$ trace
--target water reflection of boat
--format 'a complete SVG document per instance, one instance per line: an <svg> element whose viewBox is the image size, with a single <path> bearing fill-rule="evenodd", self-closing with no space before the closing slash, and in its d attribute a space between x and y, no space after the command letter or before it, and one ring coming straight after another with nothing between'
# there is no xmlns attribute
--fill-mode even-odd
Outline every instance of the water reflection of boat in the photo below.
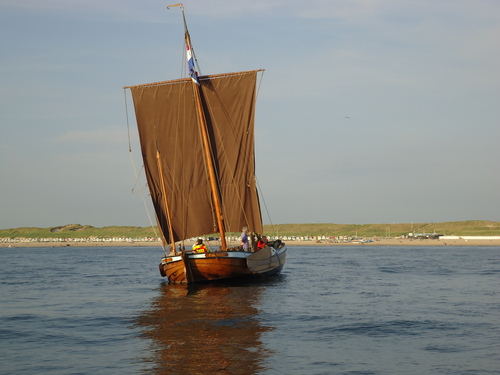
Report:
<svg viewBox="0 0 500 375"><path fill-rule="evenodd" d="M271 354L269 350L265 350L261 340L261 334L273 328L262 325L258 318L259 312L257 308L263 285L254 285L228 286L219 283L215 285L162 285L159 296L153 300L150 309L142 313L136 320L136 325L141 327L145 338L152 340L151 357L143 360L154 363L154 374L257 374L265 369L264 360Z"/></svg>

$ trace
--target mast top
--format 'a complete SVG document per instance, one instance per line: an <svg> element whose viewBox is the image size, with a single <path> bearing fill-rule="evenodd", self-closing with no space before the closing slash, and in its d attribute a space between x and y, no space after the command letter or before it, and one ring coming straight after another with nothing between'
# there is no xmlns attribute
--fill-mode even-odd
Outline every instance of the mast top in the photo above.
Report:
<svg viewBox="0 0 500 375"><path fill-rule="evenodd" d="M178 3L178 4L169 5L168 4L167 9L170 9L170 7L178 7L178 6L182 9L180 10L184 10L183 4L182 3Z"/></svg>
<svg viewBox="0 0 500 375"><path fill-rule="evenodd" d="M167 6L167 9L170 9L172 7L180 7L182 14L184 26L185 42L187 50L187 60L188 64L189 74L195 82L199 83L197 79L198 74L202 75L201 74L201 70L192 45L191 40L189 32L185 15L184 8L182 3L177 3L179 4L175 4ZM195 69L195 64L197 68L197 72Z"/></svg>

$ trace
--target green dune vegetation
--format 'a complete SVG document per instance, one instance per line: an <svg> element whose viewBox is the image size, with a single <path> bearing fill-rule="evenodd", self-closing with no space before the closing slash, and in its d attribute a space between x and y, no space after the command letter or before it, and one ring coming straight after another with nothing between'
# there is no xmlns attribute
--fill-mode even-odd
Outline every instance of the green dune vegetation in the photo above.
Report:
<svg viewBox="0 0 500 375"><path fill-rule="evenodd" d="M500 236L500 222L492 221L474 220L470 221L443 222L433 223L402 223L380 224L344 224L322 223L300 224L285 224L265 225L264 233L273 236L327 236L334 237L339 236L362 237L398 237L414 233L437 233L446 235L469 236ZM70 224L62 226L46 228L30 227L24 227L9 229L0 229L0 238L88 238L92 237L99 238L158 238L158 229L150 227L118 226L96 227L90 225ZM238 235L241 233L230 233L229 235Z"/></svg>
<svg viewBox="0 0 500 375"><path fill-rule="evenodd" d="M496 236L500 235L500 222L475 220L471 221L444 222L434 223L407 223L361 224L284 224L269 226L265 226L265 232L273 235L288 236L292 235L301 236L340 236L363 237L398 237L406 235L410 233L437 233L446 235L469 236Z"/></svg>
<svg viewBox="0 0 500 375"><path fill-rule="evenodd" d="M94 227L90 225L70 224L62 226L45 228L33 227L22 227L10 229L0 229L0 238L87 238L91 237L102 238L107 238L122 237L131 238L158 237L156 228L148 227L120 226Z"/></svg>

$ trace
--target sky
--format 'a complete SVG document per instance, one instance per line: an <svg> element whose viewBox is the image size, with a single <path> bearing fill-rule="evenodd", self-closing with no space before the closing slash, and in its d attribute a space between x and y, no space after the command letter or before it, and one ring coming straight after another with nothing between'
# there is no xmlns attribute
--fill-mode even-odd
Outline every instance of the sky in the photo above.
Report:
<svg viewBox="0 0 500 375"><path fill-rule="evenodd" d="M500 220L500 3L496 0L311 0L306 2L294 0L184 0L184 5L193 45L203 75L265 68L259 91L256 116L256 169L265 224L306 223L417 223L472 220ZM99 227L117 225L150 226L148 198L137 143L131 99L124 86L185 77L182 15L179 8L166 9L170 3L157 0L0 0L0 229L23 227L49 227L75 223Z"/></svg>

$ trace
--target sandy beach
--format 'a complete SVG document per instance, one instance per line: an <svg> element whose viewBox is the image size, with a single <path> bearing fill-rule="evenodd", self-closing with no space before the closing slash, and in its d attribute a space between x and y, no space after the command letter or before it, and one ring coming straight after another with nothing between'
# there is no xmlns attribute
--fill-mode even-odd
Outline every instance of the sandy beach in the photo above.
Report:
<svg viewBox="0 0 500 375"><path fill-rule="evenodd" d="M500 240L492 239L476 239L472 240L464 239L447 240L425 239L410 239L388 238L382 239L373 239L372 242L345 242L333 243L329 241L285 241L289 247L318 246L481 246L500 247ZM114 241L112 242L28 242L0 243L0 248L11 247L157 247L161 248L161 243L153 241L147 242L124 242ZM185 241L185 247L191 246L193 242ZM231 243L230 246L237 246L237 243Z"/></svg>

